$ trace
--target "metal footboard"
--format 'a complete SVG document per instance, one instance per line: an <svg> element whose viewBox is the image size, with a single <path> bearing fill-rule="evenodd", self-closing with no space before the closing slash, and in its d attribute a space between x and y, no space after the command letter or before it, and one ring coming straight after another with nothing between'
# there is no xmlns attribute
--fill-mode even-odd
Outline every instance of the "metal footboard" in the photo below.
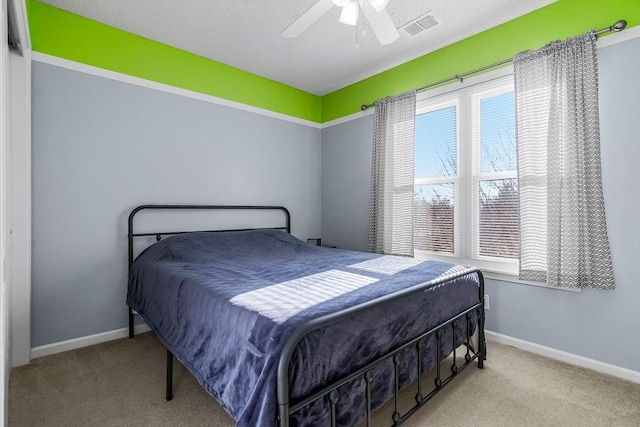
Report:
<svg viewBox="0 0 640 427"><path fill-rule="evenodd" d="M371 426L371 393L374 387L372 370L389 359L393 360L394 382L394 411L392 415L392 425L399 425L411 416L465 368L475 360L481 370L486 356L486 346L484 334L484 280L480 269L471 269L454 276L428 282L363 304L310 321L296 329L285 345L279 360L277 378L278 422L280 427L289 427L290 417L298 411L320 399L327 398L330 406L331 427L336 426L336 407L340 397L338 388L361 377L365 381L366 425ZM290 399L289 365L294 351L300 341L311 332L354 316L384 304L390 303L423 292L428 288L470 274L477 274L479 282L477 303L436 326L405 343L348 375L332 383L321 390L292 405ZM399 401L400 383L398 367L402 352L413 347L417 354L417 372L415 405L403 414L399 409ZM426 340L435 334L436 340L436 377L434 381L434 388L425 394L422 382L422 348ZM440 354L442 346L443 332L447 328L452 328L453 350L453 361L450 374L443 378L441 370L441 359ZM465 349L464 363L458 366L456 360L456 343L458 328L465 327ZM471 320L474 310L478 316L478 349L474 349L472 343L473 327Z"/></svg>

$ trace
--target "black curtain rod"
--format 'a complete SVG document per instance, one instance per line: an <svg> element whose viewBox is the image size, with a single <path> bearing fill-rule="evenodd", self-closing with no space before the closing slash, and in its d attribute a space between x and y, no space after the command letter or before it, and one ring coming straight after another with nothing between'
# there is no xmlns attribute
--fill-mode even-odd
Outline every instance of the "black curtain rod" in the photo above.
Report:
<svg viewBox="0 0 640 427"><path fill-rule="evenodd" d="M508 59L489 65L470 71L433 83L417 88L416 91L421 91L453 81L458 81L462 82L465 77L475 74L513 62L513 59ZM614 32L619 32L625 29L627 25L627 20L620 20L611 26L602 29L595 32L597 36L605 33ZM365 104L361 105L361 110L364 111L374 106L374 102L370 104Z"/></svg>

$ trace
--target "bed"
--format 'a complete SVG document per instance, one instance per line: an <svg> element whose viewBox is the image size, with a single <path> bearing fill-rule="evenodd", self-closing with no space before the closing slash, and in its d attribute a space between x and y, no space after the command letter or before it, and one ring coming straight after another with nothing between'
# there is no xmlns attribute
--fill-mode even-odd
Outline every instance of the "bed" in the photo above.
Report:
<svg viewBox="0 0 640 427"><path fill-rule="evenodd" d="M483 277L479 270L443 263L312 246L292 236L288 209L277 206L146 205L135 208L129 216L129 279L127 297L130 339L134 336L134 313L140 316L167 348L167 400L172 398L172 371L174 355L195 377L205 390L223 406L240 426L343 425L370 424L372 411L393 397L392 424L401 424L473 361L482 369L486 353L484 334ZM282 223L267 227L197 231L134 231L134 216L142 210L168 211L240 211L282 212ZM416 387L415 406L403 411L398 405L398 391L407 386ZM134 260L134 239L156 236L157 242L143 250ZM425 386L422 373L433 370L435 376L431 388ZM440 366L448 355L451 365L445 374Z"/></svg>

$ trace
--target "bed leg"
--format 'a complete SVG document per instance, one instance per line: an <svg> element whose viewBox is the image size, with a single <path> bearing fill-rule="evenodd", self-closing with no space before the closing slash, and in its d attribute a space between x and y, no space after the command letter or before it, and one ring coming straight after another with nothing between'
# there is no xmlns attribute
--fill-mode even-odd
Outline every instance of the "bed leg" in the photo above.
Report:
<svg viewBox="0 0 640 427"><path fill-rule="evenodd" d="M483 370L484 366L484 362L486 359L486 342L484 330L485 321L484 304L480 313L479 322L479 330L478 345L480 353L478 360L478 368Z"/></svg>
<svg viewBox="0 0 640 427"><path fill-rule="evenodd" d="M166 400L171 401L173 396L172 393L173 368L173 355L167 348L166 371Z"/></svg>
<svg viewBox="0 0 640 427"><path fill-rule="evenodd" d="M131 307L128 308L129 326L129 339L134 338L134 318L133 311Z"/></svg>

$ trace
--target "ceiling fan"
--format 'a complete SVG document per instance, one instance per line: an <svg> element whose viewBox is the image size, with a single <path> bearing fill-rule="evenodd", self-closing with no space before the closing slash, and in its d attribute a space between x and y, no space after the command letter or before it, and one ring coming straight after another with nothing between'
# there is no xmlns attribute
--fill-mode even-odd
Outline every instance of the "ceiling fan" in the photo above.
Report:
<svg viewBox="0 0 640 427"><path fill-rule="evenodd" d="M358 13L361 9L381 45L390 44L398 38L399 34L388 13L385 8L390 0L320 0L282 32L282 36L290 38L296 37L318 20L334 6L341 7L340 22L345 24L355 26L357 23Z"/></svg>

